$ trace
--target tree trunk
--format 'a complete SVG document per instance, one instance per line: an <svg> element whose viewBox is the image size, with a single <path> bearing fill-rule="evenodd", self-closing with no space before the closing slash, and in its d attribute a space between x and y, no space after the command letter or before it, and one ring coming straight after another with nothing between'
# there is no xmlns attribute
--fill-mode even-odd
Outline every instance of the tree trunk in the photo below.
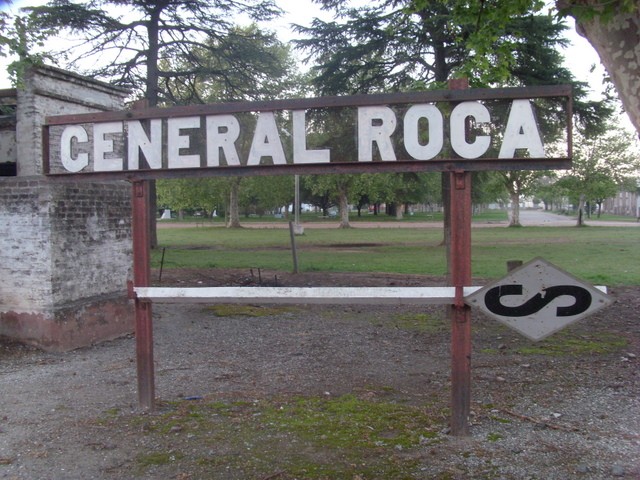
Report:
<svg viewBox="0 0 640 480"><path fill-rule="evenodd" d="M339 188L339 207L340 221L339 228L350 228L349 216L348 199L348 194L346 188Z"/></svg>
<svg viewBox="0 0 640 480"><path fill-rule="evenodd" d="M613 15L610 20L603 20L601 16L596 14L590 19L576 19L576 28L579 33L588 40L597 52L615 87L626 112L637 131L640 132L640 51L638 47L640 26L640 9L636 8L633 13L620 13ZM556 4L559 9L574 7L584 9L590 7L596 9L603 3L599 0L589 0L585 2L581 0L557 0Z"/></svg>
<svg viewBox="0 0 640 480"><path fill-rule="evenodd" d="M147 54L146 99L149 107L156 107L158 103L158 66L159 34L159 27L161 8L156 8L151 12L147 28L148 38L149 44ZM155 180L149 180L149 228L150 248L157 248L158 244L157 235L157 193Z"/></svg>
<svg viewBox="0 0 640 480"><path fill-rule="evenodd" d="M239 194L240 178L232 178L231 185L229 197L229 209L228 207L229 215L227 221L227 228L241 228L239 209Z"/></svg>
<svg viewBox="0 0 640 480"><path fill-rule="evenodd" d="M396 210L395 215L396 220L402 220L404 216L404 206L401 204L400 204L396 206Z"/></svg>
<svg viewBox="0 0 640 480"><path fill-rule="evenodd" d="M517 227L521 226L519 219L520 208L519 201L519 194L516 192L510 192L511 206L511 216L509 226L512 227Z"/></svg>
<svg viewBox="0 0 640 480"><path fill-rule="evenodd" d="M585 204L585 195L581 194L579 198L578 215L577 222L576 226L580 227L584 226L583 212Z"/></svg>

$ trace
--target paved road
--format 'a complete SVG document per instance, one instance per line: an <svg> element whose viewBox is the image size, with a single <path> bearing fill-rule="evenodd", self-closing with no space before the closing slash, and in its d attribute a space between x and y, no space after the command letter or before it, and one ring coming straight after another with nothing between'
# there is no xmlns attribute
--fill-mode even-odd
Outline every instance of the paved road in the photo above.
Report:
<svg viewBox="0 0 640 480"><path fill-rule="evenodd" d="M541 210L520 210L520 223L524 226L575 226L577 222L577 218L572 216L559 215ZM585 224L596 226L613 226L636 227L640 227L640 223L636 222L612 221L602 221L593 217L590 219L585 219Z"/></svg>
<svg viewBox="0 0 640 480"><path fill-rule="evenodd" d="M575 217L560 215L539 210L520 210L520 221L523 226L575 226L577 221ZM355 228L442 228L442 222L406 222L400 221L366 222L357 221L350 224ZM252 222L241 223L244 228L283 229L289 228L287 222ZM588 225L603 226L640 227L640 222L602 221L593 218L585 220ZM164 223L161 219L158 223L158 228L177 228L211 226L223 227L222 223L209 224L205 223ZM304 222L302 226L306 229L327 228L337 228L338 222L328 222ZM508 221L501 222L473 222L472 226L476 228L499 227L507 227Z"/></svg>
<svg viewBox="0 0 640 480"><path fill-rule="evenodd" d="M546 212L542 210L520 210L520 223L524 226L572 226L576 225L577 219L573 217Z"/></svg>

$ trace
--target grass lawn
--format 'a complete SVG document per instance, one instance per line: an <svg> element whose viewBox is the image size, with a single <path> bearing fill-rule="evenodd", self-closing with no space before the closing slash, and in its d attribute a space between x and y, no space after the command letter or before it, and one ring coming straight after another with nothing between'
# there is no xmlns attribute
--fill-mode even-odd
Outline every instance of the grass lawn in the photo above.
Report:
<svg viewBox="0 0 640 480"><path fill-rule="evenodd" d="M640 228L591 226L586 228L564 227L482 228L474 229L472 235L472 267L474 277L499 278L505 274L507 260L527 261L535 257L542 257L579 278L597 284L610 285L640 285ZM442 245L442 229L436 228L384 229L368 228L328 229L306 229L304 235L296 238L300 271L365 272L384 272L444 276L446 269L445 249ZM159 229L160 248L152 252L152 267L159 267L162 254L162 246L166 248L163 268L261 268L287 271L292 269L289 231L285 229L243 229L233 230L217 227Z"/></svg>

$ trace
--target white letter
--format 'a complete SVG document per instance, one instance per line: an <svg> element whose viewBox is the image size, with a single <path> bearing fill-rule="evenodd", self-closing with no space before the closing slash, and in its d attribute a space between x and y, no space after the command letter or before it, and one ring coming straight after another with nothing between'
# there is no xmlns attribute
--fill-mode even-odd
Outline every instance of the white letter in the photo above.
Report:
<svg viewBox="0 0 640 480"><path fill-rule="evenodd" d="M513 101L507 122L502 145L499 154L499 158L514 158L516 149L528 149L530 157L537 158L543 158L545 154L543 145L533 113L531 104L529 100L522 99Z"/></svg>
<svg viewBox="0 0 640 480"><path fill-rule="evenodd" d="M72 156L72 145L74 137L77 143L84 143L88 142L88 135L85 129L81 126L68 126L63 129L60 141L61 143L60 148L61 162L67 171L74 173L79 172L88 165L89 161L88 153L78 153L75 159Z"/></svg>
<svg viewBox="0 0 640 480"><path fill-rule="evenodd" d="M490 116L489 112L485 106L478 102L472 101L459 103L452 111L450 120L451 130L451 144L454 151L462 157L467 159L478 158L486 152L490 145L490 136L482 135L477 136L473 143L468 143L466 139L466 130L465 126L467 117L473 117L477 123L485 123L490 121Z"/></svg>
<svg viewBox="0 0 640 480"><path fill-rule="evenodd" d="M316 163L330 163L330 149L316 150L306 150L306 133L305 110L297 110L292 112L293 118L293 163L297 164Z"/></svg>
<svg viewBox="0 0 640 480"><path fill-rule="evenodd" d="M114 153L114 146L112 138L104 138L108 134L121 134L123 130L123 124L120 122L111 122L107 123L101 123L95 124L93 129L94 139L94 171L122 171L124 166L123 163L123 158L119 157L106 158L105 155Z"/></svg>
<svg viewBox="0 0 640 480"><path fill-rule="evenodd" d="M233 115L217 115L206 117L207 152L207 166L214 167L220 166L220 148L223 151L227 165L239 166L240 162L238 154L235 146L235 142L238 138L240 133L240 126L238 121Z"/></svg>
<svg viewBox="0 0 640 480"><path fill-rule="evenodd" d="M413 105L406 113L404 119L404 141L407 152L416 160L428 160L434 158L441 150L443 146L443 118L441 112L433 105ZM419 141L419 122L424 117L428 123L428 140L425 145L421 145Z"/></svg>
<svg viewBox="0 0 640 480"><path fill-rule="evenodd" d="M147 135L140 121L131 121L127 122L128 132L128 167L131 171L140 169L140 150L142 151L150 169L158 169L162 168L162 121L158 119L150 120L150 139Z"/></svg>
<svg viewBox="0 0 640 480"><path fill-rule="evenodd" d="M285 165L287 162L277 129L275 118L273 112L263 112L258 115L256 126L249 155L247 165L259 165L262 157L268 156L272 157L273 164L280 164Z"/></svg>
<svg viewBox="0 0 640 480"><path fill-rule="evenodd" d="M370 107L358 107L358 161L373 161L373 143L377 143L382 161L395 161L396 158L390 138L396 127L396 120L395 113L388 107L380 107L374 106ZM374 121L379 125L374 126Z"/></svg>
<svg viewBox="0 0 640 480"><path fill-rule="evenodd" d="M200 155L197 154L185 155L180 154L181 149L188 149L190 146L190 137L187 135L180 135L180 131L184 129L196 129L200 127L200 117L184 117L182 118L169 118L167 125L168 132L167 135L168 168L196 168L200 167Z"/></svg>

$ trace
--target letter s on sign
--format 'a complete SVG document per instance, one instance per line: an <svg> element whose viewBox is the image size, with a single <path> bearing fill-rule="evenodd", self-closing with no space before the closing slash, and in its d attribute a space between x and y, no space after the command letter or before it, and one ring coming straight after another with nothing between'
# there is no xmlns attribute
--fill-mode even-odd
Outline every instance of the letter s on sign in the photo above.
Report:
<svg viewBox="0 0 640 480"><path fill-rule="evenodd" d="M78 143L88 143L88 135L86 131L82 126L72 125L65 128L62 133L60 142L61 148L60 154L61 156L61 162L65 169L71 173L75 173L79 172L88 165L89 161L88 153L78 153L75 159L72 155L72 148L74 140Z"/></svg>

